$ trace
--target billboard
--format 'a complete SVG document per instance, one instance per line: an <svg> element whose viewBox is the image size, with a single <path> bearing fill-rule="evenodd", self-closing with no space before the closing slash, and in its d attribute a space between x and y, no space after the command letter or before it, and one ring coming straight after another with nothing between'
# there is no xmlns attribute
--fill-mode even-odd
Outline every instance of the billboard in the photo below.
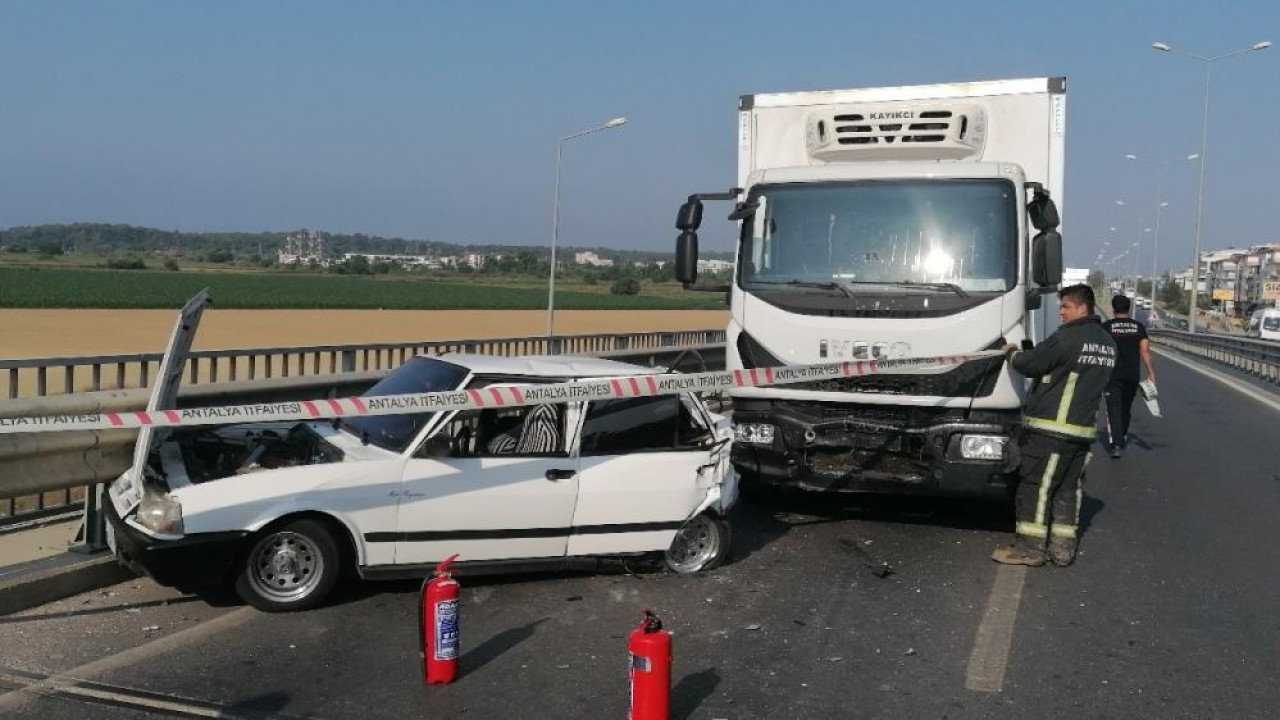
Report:
<svg viewBox="0 0 1280 720"><path fill-rule="evenodd" d="M1227 288L1215 288L1212 293L1212 299L1216 301L1235 301L1235 295L1234 290Z"/></svg>
<svg viewBox="0 0 1280 720"><path fill-rule="evenodd" d="M1262 300L1280 300L1280 281L1264 281L1262 284Z"/></svg>

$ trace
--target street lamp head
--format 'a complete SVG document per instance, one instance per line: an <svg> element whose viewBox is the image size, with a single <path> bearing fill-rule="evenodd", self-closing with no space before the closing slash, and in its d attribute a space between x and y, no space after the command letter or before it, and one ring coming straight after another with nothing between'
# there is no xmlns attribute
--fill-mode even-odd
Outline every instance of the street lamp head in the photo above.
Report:
<svg viewBox="0 0 1280 720"><path fill-rule="evenodd" d="M1139 157L1135 155L1131 154L1127 154L1124 156L1127 160L1134 161L1138 161Z"/></svg>
<svg viewBox="0 0 1280 720"><path fill-rule="evenodd" d="M1200 158L1200 154L1196 153L1197 154L1191 154L1186 157L1187 162L1188 161L1192 161L1196 160Z"/></svg>
<svg viewBox="0 0 1280 720"><path fill-rule="evenodd" d="M1117 206L1123 206L1125 205L1125 201L1118 199L1114 201Z"/></svg>
<svg viewBox="0 0 1280 720"><path fill-rule="evenodd" d="M1252 46L1251 50L1264 50L1270 47L1273 44L1269 41L1262 41Z"/></svg>
<svg viewBox="0 0 1280 720"><path fill-rule="evenodd" d="M1152 48L1156 50L1164 52L1168 52L1172 51L1172 47L1165 43L1161 42L1156 42L1152 44Z"/></svg>
<svg viewBox="0 0 1280 720"><path fill-rule="evenodd" d="M610 129L616 128L626 124L628 121L626 117L617 117L608 121L604 126L605 128Z"/></svg>

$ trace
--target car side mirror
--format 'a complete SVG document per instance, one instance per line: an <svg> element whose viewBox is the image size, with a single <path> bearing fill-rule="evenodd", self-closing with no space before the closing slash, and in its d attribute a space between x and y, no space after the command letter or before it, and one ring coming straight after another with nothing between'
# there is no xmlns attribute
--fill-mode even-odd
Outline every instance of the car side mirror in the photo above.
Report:
<svg viewBox="0 0 1280 720"><path fill-rule="evenodd" d="M698 237L695 231L687 229L680 234L677 240L675 264L676 279L687 286L695 283L697 278L698 244Z"/></svg>
<svg viewBox="0 0 1280 720"><path fill-rule="evenodd" d="M1052 287L1061 283L1063 274L1063 263L1062 236L1055 230L1044 230L1037 234L1032 240L1032 278L1035 283L1042 288Z"/></svg>

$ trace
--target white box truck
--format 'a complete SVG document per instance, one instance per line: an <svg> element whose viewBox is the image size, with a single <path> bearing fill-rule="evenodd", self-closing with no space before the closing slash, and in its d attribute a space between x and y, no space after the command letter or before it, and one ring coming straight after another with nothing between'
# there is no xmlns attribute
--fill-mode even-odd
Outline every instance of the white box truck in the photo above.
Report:
<svg viewBox="0 0 1280 720"><path fill-rule="evenodd" d="M1057 207L1062 203L1065 119L1065 78L1035 79L742 96L738 109L738 186L728 192L691 195L678 214L677 277L691 288L696 284L697 238L705 199L738 201L730 220L740 222L733 283L728 290L732 314L726 343L729 370L867 359L963 354L1015 343L1038 342L1057 326L1056 297L1063 271ZM871 376L734 391L735 435L732 462L748 486L781 486L817 490L983 496L1008 492L1017 458L1011 439L1019 426L1026 382L998 357L971 362L937 374Z"/></svg>

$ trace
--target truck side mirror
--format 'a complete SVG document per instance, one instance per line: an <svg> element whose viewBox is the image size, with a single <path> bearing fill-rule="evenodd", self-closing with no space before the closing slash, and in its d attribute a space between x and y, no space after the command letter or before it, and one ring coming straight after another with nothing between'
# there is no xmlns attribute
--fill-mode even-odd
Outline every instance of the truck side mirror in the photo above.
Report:
<svg viewBox="0 0 1280 720"><path fill-rule="evenodd" d="M1059 214L1056 205L1046 192L1038 190L1034 194L1032 199L1027 205L1027 211L1033 227L1038 231L1055 230L1060 224Z"/></svg>
<svg viewBox="0 0 1280 720"><path fill-rule="evenodd" d="M697 278L698 240L697 233L690 229L685 229L678 237L677 242L675 263L676 279L685 285L691 285L695 283Z"/></svg>
<svg viewBox="0 0 1280 720"><path fill-rule="evenodd" d="M699 230L702 219L703 211L703 204L698 198L692 198L682 204L679 210L676 221L676 228L682 231L694 231Z"/></svg>
<svg viewBox="0 0 1280 720"><path fill-rule="evenodd" d="M1037 234L1032 240L1032 278L1035 283L1042 288L1055 286L1061 283L1063 274L1063 263L1062 236L1055 230L1044 230Z"/></svg>

